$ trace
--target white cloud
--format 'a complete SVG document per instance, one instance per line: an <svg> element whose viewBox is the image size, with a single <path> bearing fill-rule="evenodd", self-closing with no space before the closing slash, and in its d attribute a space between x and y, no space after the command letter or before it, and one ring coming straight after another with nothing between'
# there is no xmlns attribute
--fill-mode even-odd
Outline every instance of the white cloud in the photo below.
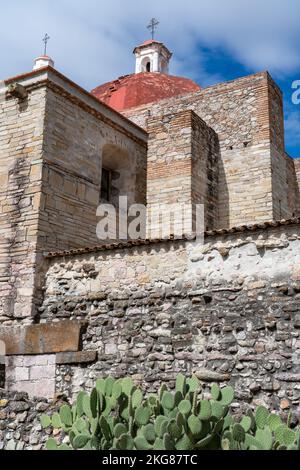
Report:
<svg viewBox="0 0 300 470"><path fill-rule="evenodd" d="M287 143L292 147L295 147L300 145L300 110L298 111L292 111L286 114L285 125L286 139ZM298 157L299 155L300 157L300 151L299 153ZM299 107L300 109L300 104Z"/></svg>
<svg viewBox="0 0 300 470"><path fill-rule="evenodd" d="M295 72L300 66L300 56L298 48L300 5L299 0L162 0L153 0L149 2L142 0L85 0L12 0L1 5L0 55L1 79L31 69L33 60L42 50L41 39L46 31L50 34L49 52L55 60L57 68L88 89L123 74L131 73L134 69L133 47L148 36L145 26L151 17L156 16L161 22L158 35L175 53L172 72L193 77L197 76L202 86L222 80L222 72L212 77L205 72L205 59L199 53L201 46L215 48L222 47L236 60L253 71L269 69L274 75L283 76Z"/></svg>
<svg viewBox="0 0 300 470"><path fill-rule="evenodd" d="M47 31L50 35L49 53L55 60L56 68L88 90L104 82L134 71L133 48L149 36L146 27L151 17L157 17L160 21L158 36L174 53L171 69L172 73L197 79L200 85L205 86L224 80L224 70L211 74L206 71L207 60L213 60L214 50L222 50L250 71L268 70L277 78L300 78L300 67L299 34L300 0L150 0L113 0L12 0L8 2L0 1L0 80L32 69L33 59L43 51L42 37ZM300 145L300 111L287 110L286 130L287 142L291 145ZM209 49L209 57L205 50Z"/></svg>

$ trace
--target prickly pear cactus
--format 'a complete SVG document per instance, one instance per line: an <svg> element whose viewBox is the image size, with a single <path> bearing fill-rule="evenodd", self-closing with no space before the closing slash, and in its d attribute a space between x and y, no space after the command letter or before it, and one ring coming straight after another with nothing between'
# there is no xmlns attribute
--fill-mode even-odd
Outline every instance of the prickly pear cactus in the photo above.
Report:
<svg viewBox="0 0 300 470"><path fill-rule="evenodd" d="M174 391L168 390L164 384L157 394L144 395L141 389L136 387L130 377L117 380L111 377L97 380L95 387L91 393L80 392L73 407L64 404L58 413L54 413L53 416L44 415L40 418L42 427L60 429L68 436L69 444L59 445L55 439L49 439L46 445L46 450L164 450L177 451L204 449L221 450L266 450L277 449L300 450L300 429L294 430L283 424L279 416L269 413L265 407L259 407L254 414L250 411L239 423L230 415L230 406L234 398L234 390L230 387L221 388L214 384L211 389L211 400L203 399L200 381L194 376L188 379L179 373Z"/></svg>

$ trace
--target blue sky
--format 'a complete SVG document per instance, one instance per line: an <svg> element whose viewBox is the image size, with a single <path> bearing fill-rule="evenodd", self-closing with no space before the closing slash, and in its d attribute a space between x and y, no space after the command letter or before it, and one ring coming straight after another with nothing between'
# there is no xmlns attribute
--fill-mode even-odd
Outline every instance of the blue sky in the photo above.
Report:
<svg viewBox="0 0 300 470"><path fill-rule="evenodd" d="M56 68L88 90L104 82L134 71L133 47L150 37L146 26L153 16L161 21L156 38L163 41L174 53L170 73L191 77L203 87L267 69L284 92L286 127L286 148L293 157L300 157L300 106L292 103L292 82L300 79L300 50L299 35L300 0L150 0L116 0L112 2L105 0L12 0L8 3L0 0L1 27L0 32L0 79L31 70L34 58L42 52L42 37L47 31L51 38L49 45L49 53L55 61Z"/></svg>

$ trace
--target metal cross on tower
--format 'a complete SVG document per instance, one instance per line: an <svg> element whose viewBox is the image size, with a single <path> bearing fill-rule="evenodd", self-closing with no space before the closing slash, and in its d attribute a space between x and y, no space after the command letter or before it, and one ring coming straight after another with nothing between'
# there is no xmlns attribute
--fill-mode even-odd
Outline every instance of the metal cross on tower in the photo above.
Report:
<svg viewBox="0 0 300 470"><path fill-rule="evenodd" d="M45 43L44 50L44 54L46 57L47 53L47 44L50 38L50 36L46 33L44 38L43 39L44 45Z"/></svg>
<svg viewBox="0 0 300 470"><path fill-rule="evenodd" d="M154 39L154 35L157 28L160 23L159 21L154 18L152 18L149 25L147 27L151 32L152 37L152 41Z"/></svg>

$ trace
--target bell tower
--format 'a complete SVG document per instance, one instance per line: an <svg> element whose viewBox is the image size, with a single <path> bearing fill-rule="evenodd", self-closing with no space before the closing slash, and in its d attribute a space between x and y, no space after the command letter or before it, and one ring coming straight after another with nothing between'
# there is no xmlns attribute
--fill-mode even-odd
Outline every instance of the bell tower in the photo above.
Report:
<svg viewBox="0 0 300 470"><path fill-rule="evenodd" d="M136 67L135 74L147 72L169 74L169 64L172 54L164 44L153 39L145 41L142 45L135 48L134 52L136 59Z"/></svg>

